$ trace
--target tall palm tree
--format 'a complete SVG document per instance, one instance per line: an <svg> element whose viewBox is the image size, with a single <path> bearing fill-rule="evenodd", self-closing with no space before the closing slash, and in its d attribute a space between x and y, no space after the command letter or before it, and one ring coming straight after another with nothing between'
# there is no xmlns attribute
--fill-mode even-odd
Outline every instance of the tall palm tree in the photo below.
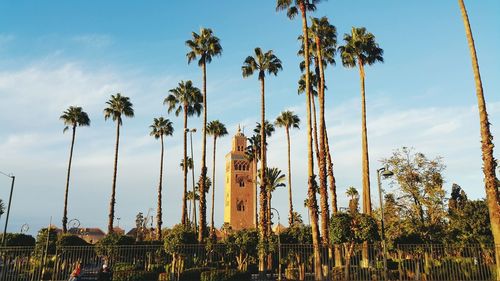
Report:
<svg viewBox="0 0 500 281"><path fill-rule="evenodd" d="M62 132L66 132L71 126L72 132L72 139L70 149L70 153L68 165L64 202L63 218L62 219L63 233L67 233L67 220L68 222L67 213L68 197L70 176L74 145L75 141L76 131L77 126L90 126L90 121L89 117L87 113L83 111L81 107L74 106L70 106L67 110L66 109L60 117L60 119L66 125Z"/></svg>
<svg viewBox="0 0 500 281"><path fill-rule="evenodd" d="M260 160L260 145L261 143L260 138L260 134L256 133L249 138L247 138L247 139L249 143L245 151L245 157L246 157L248 161L253 163L253 175L255 176L252 180L254 184L256 194L255 195L257 199L258 193L257 195L258 190L257 185L258 187L257 178L258 178L257 171L257 165ZM257 202L255 202L255 225L257 226L259 221L258 218L258 213Z"/></svg>
<svg viewBox="0 0 500 281"><path fill-rule="evenodd" d="M476 88L476 93L478 104L480 123L481 142L483 165L484 180L492 232L495 244L500 246L500 191L498 188L498 180L495 174L497 164L493 155L493 137L490 130L486 104L484 96L481 77L478 62L475 45L467 11L463 0L458 0L459 5L461 12L464 25L470 53ZM496 252L496 266L497 276L500 276L500 251L497 247Z"/></svg>
<svg viewBox="0 0 500 281"><path fill-rule="evenodd" d="M183 163L187 163L187 131L188 117L195 115L199 116L203 109L202 100L203 102L203 97L199 89L193 85L192 81L189 80L185 82L181 81L178 85L179 86L168 91L171 93L165 98L164 102L168 107L168 113L174 111L176 116L179 116L182 111L183 113L184 120L183 141L184 148L183 151ZM183 166L183 182L184 186L182 208L181 223L185 225L187 222L187 206L186 202L187 188L187 177L188 169Z"/></svg>
<svg viewBox="0 0 500 281"><path fill-rule="evenodd" d="M322 0L277 0L276 11L287 10L287 16L292 20L300 11L302 22L302 31L304 40L304 54L306 79L306 108L308 152L308 205L310 210L312 233L314 253L315 262L314 266L315 276L315 280L321 280L323 276L322 275L320 249L319 240L320 242L320 236L318 222L318 211L316 193L316 188L317 184L315 178L314 171L313 154L311 124L311 108L310 85L310 69L309 65L310 61L309 54L308 30L307 15L307 11L316 11L316 4Z"/></svg>
<svg viewBox="0 0 500 281"><path fill-rule="evenodd" d="M362 170L363 174L362 179L363 189L362 193L363 201L363 213L371 215L372 211L371 204L370 188L369 169L369 160L367 134L366 119L365 85L365 65L372 65L377 62L383 62L383 51L376 42L373 34L368 32L364 27L359 28L353 27L350 34L345 34L344 37L345 45L338 47L341 54L342 62L345 67L352 68L358 66L359 70L361 86L362 118Z"/></svg>
<svg viewBox="0 0 500 281"><path fill-rule="evenodd" d="M174 129L172 123L169 119L165 119L162 117L154 118L153 123L150 127L151 129L150 135L156 139L160 139L161 145L160 168L159 184L158 188L157 203L157 224L156 228L157 240L161 240L162 238L161 230L162 222L162 186L163 170L164 148L164 136L172 136Z"/></svg>
<svg viewBox="0 0 500 281"><path fill-rule="evenodd" d="M269 168L271 167L266 167L266 174L267 194L268 198L267 203L267 223L268 231L271 231L271 211L272 203L271 205L272 194L277 188L286 186L285 182L286 178L286 177L282 172L281 170L275 167Z"/></svg>
<svg viewBox="0 0 500 281"><path fill-rule="evenodd" d="M214 212L215 194L216 180L215 182L216 160L216 150L217 138L225 136L228 134L227 130L224 124L217 120L215 120L208 123L207 130L208 134L213 136L214 139L213 144L213 165L212 178L213 186L212 190L211 221L211 231L210 233L213 238L215 233L214 222Z"/></svg>
<svg viewBox="0 0 500 281"><path fill-rule="evenodd" d="M200 208L198 241L201 242L205 233L206 227L206 210L205 183L207 174L206 159L207 111L207 98L206 75L206 64L211 62L213 57L222 55L222 49L219 38L214 35L212 30L208 28L200 28L200 35L192 31L192 39L185 41L190 50L186 55L188 60L188 64L197 59L198 59L198 66L202 68L203 88L203 106L204 110L203 121L202 144L201 171L200 180Z"/></svg>
<svg viewBox="0 0 500 281"><path fill-rule="evenodd" d="M192 193L195 188L196 185L194 180L194 176L193 175L192 187L192 191L188 191L186 199L189 203L189 206L187 206L188 211L187 214L187 220L193 222L193 225L195 229L196 227L196 200L199 200L197 199L193 199L192 194L190 197L190 192ZM186 160L187 164L187 173L189 173L190 169L192 173L193 171L194 165L193 160L191 157L187 156ZM183 171L184 167L184 158L182 158L179 166L180 166Z"/></svg>
<svg viewBox="0 0 500 281"><path fill-rule="evenodd" d="M288 171L288 182L289 204L289 226L293 225L293 211L292 190L291 161L290 148L291 144L290 137L290 129L294 128L299 129L300 119L296 114L292 111L287 110L282 112L276 119L275 123L277 127L281 127L285 129L286 137L287 141Z"/></svg>
<svg viewBox="0 0 500 281"><path fill-rule="evenodd" d="M310 75L310 99L312 111L312 118L311 122L312 130L312 134L314 149L317 161L319 164L319 144L318 140L317 117L315 100L318 95L318 91L315 89L319 88L319 76L311 72ZM301 94L305 92L305 83L306 75L302 74L300 79L298 82L298 94Z"/></svg>
<svg viewBox="0 0 500 281"><path fill-rule="evenodd" d="M123 96L119 93L115 95L111 95L110 100L106 102L107 107L104 110L104 117L107 121L110 117L116 124L116 142L115 147L114 166L112 188L109 211L108 226L108 233L113 233L113 227L115 207L116 183L117 170L118 158L119 140L120 136L120 129L123 120L122 117L134 117L133 105L130 101L129 97Z"/></svg>
<svg viewBox="0 0 500 281"><path fill-rule="evenodd" d="M320 197L322 241L325 244L329 244L329 209L328 202L327 179L326 152L326 141L325 106L325 81L324 70L326 66L323 61L327 61L333 64L334 62L334 57L336 49L336 28L328 22L328 18L323 17L320 19L316 18L312 18L312 22L310 30L315 44L315 48L311 48L316 51L316 62L319 73L318 102L319 102L319 158L318 162L319 170L319 189ZM324 59L323 54L327 55Z"/></svg>
<svg viewBox="0 0 500 281"><path fill-rule="evenodd" d="M265 82L266 72L269 76L272 74L276 76L279 71L282 70L282 65L280 60L271 50L264 52L258 47L254 49L255 56L248 56L245 60L242 67L242 74L245 78L254 74L254 72L258 72L258 79L261 85L261 124L265 124L261 128L260 132L261 138L260 161L261 159L261 181L259 201L260 209L260 233L262 244L267 245L267 236L268 236L265 217L266 213L266 203L267 199L266 190L266 149L265 114ZM259 270L262 274L265 272L265 253L259 253Z"/></svg>

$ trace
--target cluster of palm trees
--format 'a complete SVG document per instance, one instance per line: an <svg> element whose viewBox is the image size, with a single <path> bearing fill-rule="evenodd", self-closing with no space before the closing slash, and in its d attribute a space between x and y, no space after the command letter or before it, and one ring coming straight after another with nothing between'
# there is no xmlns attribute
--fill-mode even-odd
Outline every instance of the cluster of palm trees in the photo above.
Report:
<svg viewBox="0 0 500 281"><path fill-rule="evenodd" d="M339 52L343 67L359 69L361 95L362 209L365 214L372 214L370 190L368 141L366 119L365 84L365 67L383 61L383 51L376 42L375 36L363 27L354 27L343 38L343 45L337 47L337 30L327 17L308 19L308 13L315 11L320 0L276 0L276 11L285 11L290 20L299 15L302 22L301 47L297 54L304 58L299 67L304 72L298 83L298 91L305 93L307 140L307 203L312 231L316 280L322 279L320 244L330 244L328 232L330 212L337 213L337 199L335 179L325 115L326 66L335 64L335 57ZM191 81L181 81L164 100L169 113L174 112L176 116L184 114L184 152L183 163L187 162L187 130L188 117L203 114L201 170L199 180L199 217L198 240L202 241L207 234L206 199L207 189L206 141L207 133L215 138L213 142L212 207L210 220L211 234L214 228L215 159L217 138L228 134L224 124L217 120L207 123L207 64L223 53L220 42L211 29L201 28L200 33L192 32L192 39L185 41L189 49L187 54L188 64L196 60L202 71L202 90L195 87ZM266 50L256 47L252 55L245 59L241 68L244 78L257 74L261 93L261 111L260 122L247 150L250 160L259 163L259 230L261 242L266 245L270 232L268 215L270 206L269 178L266 174L276 172L267 168L267 137L271 136L266 128L270 125L266 120L265 93L266 78L272 75L276 76L283 68L282 62L272 50ZM472 58L479 107L485 184L492 228L496 244L500 244L500 199L495 172L496 164L493 157L493 145L472 34L463 0L458 0L461 9ZM116 124L116 141L113 180L109 214L108 231L113 232L116 179L120 128L123 117L133 117L134 113L129 98L117 94L111 96L104 111L105 120L111 118ZM79 107L69 107L61 117L68 128L72 128L73 132L66 187L62 230L66 231L67 217L67 198L73 148L77 126L87 126L91 123L87 114ZM161 141L160 179L158 189L157 234L160 239L162 222L161 199L164 149L163 138L174 134L171 120L160 117L154 119L150 134ZM289 224L293 224L292 186L290 160L290 129L299 127L300 119L292 111L283 111L276 120L275 125L285 129L288 147ZM187 165L183 165L184 190L181 223L187 224ZM259 270L265 271L265 252L259 253ZM497 263L500 264L500 254L497 252ZM319 111L316 115L316 103Z"/></svg>

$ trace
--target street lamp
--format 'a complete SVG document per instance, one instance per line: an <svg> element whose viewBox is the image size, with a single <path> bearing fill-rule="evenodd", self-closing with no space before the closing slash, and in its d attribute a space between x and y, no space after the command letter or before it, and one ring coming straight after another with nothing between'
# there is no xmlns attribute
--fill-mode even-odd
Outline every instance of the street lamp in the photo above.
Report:
<svg viewBox="0 0 500 281"><path fill-rule="evenodd" d="M193 208L193 215L194 229L196 235L197 230L196 205L195 181L194 170L194 162L193 149L193 145L192 134L197 132L196 128L187 129L186 127L185 132L190 134L190 146L192 165L192 184L193 196L192 200ZM187 163L184 163L185 167L183 168L187 169Z"/></svg>
<svg viewBox="0 0 500 281"><path fill-rule="evenodd" d="M281 229L280 224L280 215L277 209L273 208L271 208L271 212L273 211L277 213L278 219L278 223L277 227L278 237L278 280L281 280L282 271L281 262L281 252L280 233Z"/></svg>
<svg viewBox="0 0 500 281"><path fill-rule="evenodd" d="M394 174L393 172L389 170L387 166L381 168L377 170L377 175L378 187L379 199L381 215L381 236L383 252L383 256L384 276L384 280L387 280L387 252L385 240L385 234L384 217L383 200L382 196L381 179L381 175L385 178L383 179L393 176Z"/></svg>
<svg viewBox="0 0 500 281"><path fill-rule="evenodd" d="M12 198L15 180L15 176L11 174L6 174L0 171L0 175L1 174L10 178L11 178L11 186L9 198L7 211L6 218L3 235L2 240L2 245L5 246L6 239L6 235L8 224L10 212Z"/></svg>

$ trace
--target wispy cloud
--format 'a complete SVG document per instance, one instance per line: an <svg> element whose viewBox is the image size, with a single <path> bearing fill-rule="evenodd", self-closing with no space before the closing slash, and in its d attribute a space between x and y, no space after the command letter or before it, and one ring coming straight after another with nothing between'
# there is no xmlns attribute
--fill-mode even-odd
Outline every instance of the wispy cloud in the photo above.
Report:
<svg viewBox="0 0 500 281"><path fill-rule="evenodd" d="M81 35L73 36L72 41L78 44L86 47L95 48L103 48L112 45L113 41L113 40L109 35L99 34L83 34Z"/></svg>

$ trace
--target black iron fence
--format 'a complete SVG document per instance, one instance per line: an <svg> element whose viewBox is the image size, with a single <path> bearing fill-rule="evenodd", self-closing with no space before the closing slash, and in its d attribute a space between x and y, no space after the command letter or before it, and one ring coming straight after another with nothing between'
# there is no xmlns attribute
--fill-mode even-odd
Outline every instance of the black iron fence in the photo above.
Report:
<svg viewBox="0 0 500 281"><path fill-rule="evenodd" d="M55 251L49 252L31 247L0 247L0 280L7 281L67 280L78 262L82 265L82 274L80 280L95 280L96 273L105 263L112 269L116 280L128 280L122 276L134 275L136 280L157 281L160 275L165 280L176 280L191 272L212 269L236 269L258 275L256 250L231 247L223 244L213 245L181 245L167 253L162 245L132 246L110 246L56 247ZM382 245L350 244L320 248L322 274L329 280L398 280L402 281L413 280L443 281L454 280L496 280L494 247L488 247L477 245L457 246L441 245L399 245L384 252ZM274 247L266 257L267 278L275 280L314 280L315 273L314 258L312 245L283 244Z"/></svg>

